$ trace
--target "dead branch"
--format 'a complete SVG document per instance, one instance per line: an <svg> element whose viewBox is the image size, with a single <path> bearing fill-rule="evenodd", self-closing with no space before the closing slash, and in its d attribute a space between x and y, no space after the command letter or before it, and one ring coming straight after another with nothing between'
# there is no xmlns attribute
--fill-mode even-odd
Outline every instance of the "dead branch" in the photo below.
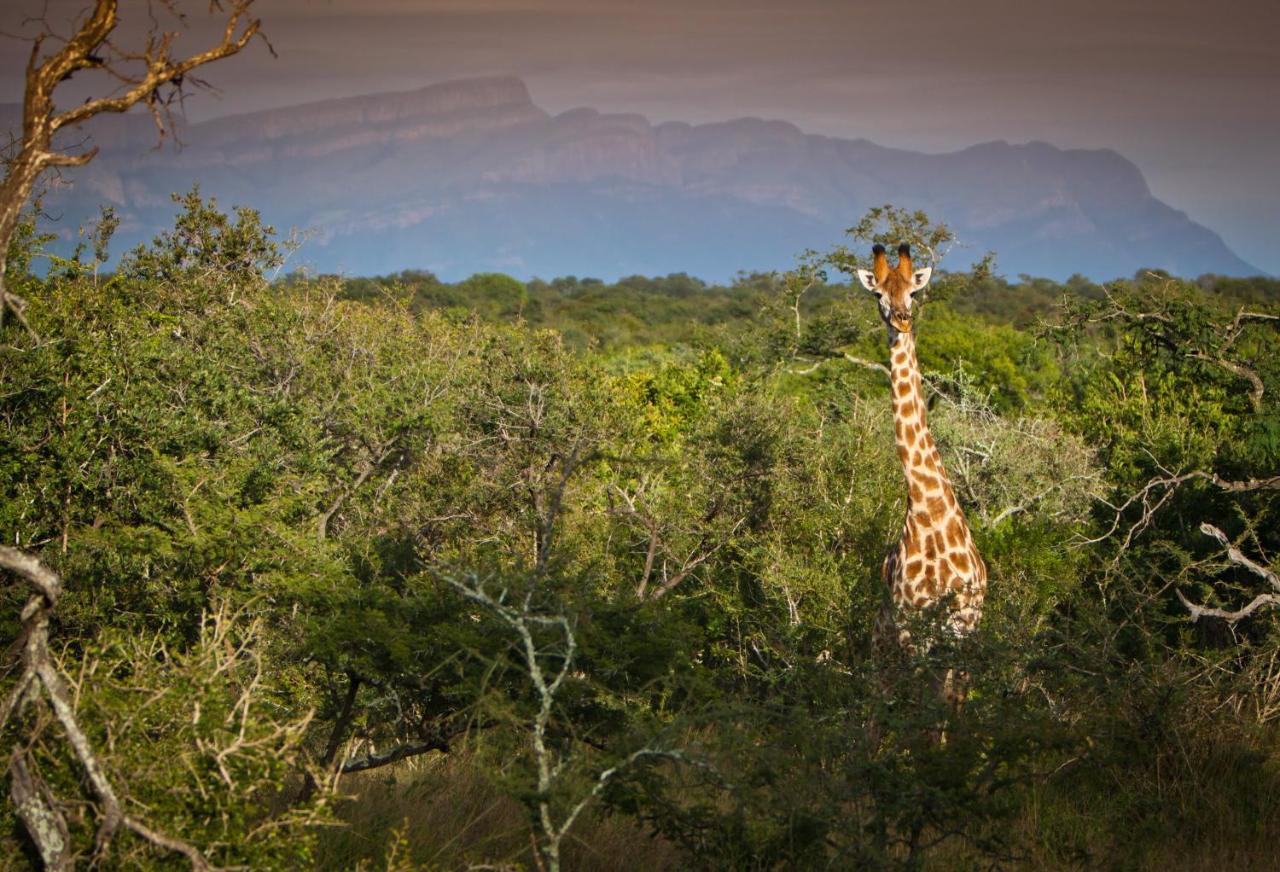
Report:
<svg viewBox="0 0 1280 872"><path fill-rule="evenodd" d="M1276 592L1280 593L1280 578L1270 569L1259 564L1245 556L1239 549L1232 545L1224 532L1218 528L1208 523L1202 523L1199 528L1202 533L1213 538L1225 548L1228 560L1243 567L1266 581Z"/></svg>
<svg viewBox="0 0 1280 872"><path fill-rule="evenodd" d="M891 373L888 367L881 363L854 356L844 352L843 359L849 362L868 368L876 370L882 373L887 377L891 377Z"/></svg>
<svg viewBox="0 0 1280 872"><path fill-rule="evenodd" d="M1181 474L1168 474L1152 478L1142 487L1123 502L1117 505L1108 504L1114 513L1112 523L1106 532L1091 539L1084 540L1081 544L1086 545L1095 544L1108 538L1119 530L1126 514L1131 509L1141 506L1141 513L1128 530L1122 551L1150 524L1158 510L1166 504L1180 486L1194 480L1205 481L1226 492L1241 493L1262 490L1280 490L1280 475L1259 479L1248 479L1234 480L1224 478L1216 473L1199 470L1194 470Z"/></svg>
<svg viewBox="0 0 1280 872"><path fill-rule="evenodd" d="M1261 378L1254 369L1226 359L1201 352L1192 352L1186 356L1216 365L1237 376L1249 382L1251 386L1250 397L1252 405L1256 411L1261 409L1265 386Z"/></svg>
<svg viewBox="0 0 1280 872"><path fill-rule="evenodd" d="M100 760L78 721L72 696L48 648L48 620L64 587L59 576L31 555L7 546L0 546L0 567L30 583L37 591L21 610L21 676L16 688L3 707L5 721L14 709L20 709L42 689L101 809L95 843L95 856L104 857L121 825L156 846L185 855L196 871L213 869L200 851L187 842L166 835L123 813L121 804ZM11 795L27 830L50 869L69 869L73 863L66 838L57 846L65 830L57 802L27 764L25 757L18 748L10 758Z"/></svg>
<svg viewBox="0 0 1280 872"><path fill-rule="evenodd" d="M60 872L74 868L69 831L65 820L45 783L33 771L28 755L19 748L14 748L9 763L10 784L10 797L19 818L33 838L45 869Z"/></svg>
<svg viewBox="0 0 1280 872"><path fill-rule="evenodd" d="M1241 308L1234 317L1231 327L1227 332L1223 350L1233 344L1243 331L1244 324L1249 321L1268 322L1280 322L1280 315L1248 311Z"/></svg>
<svg viewBox="0 0 1280 872"><path fill-rule="evenodd" d="M505 588L491 593L483 579L473 576L462 579L446 576L442 579L462 596L489 611L519 638L524 670L536 694L537 706L530 727L534 763L537 776L535 833L531 834L536 861L550 872L559 872L561 865L561 844L578 817L603 791L614 778L641 760L658 758L684 760L682 752L646 746L632 753L617 764L597 772L586 789L572 805L557 815L556 795L564 793L564 774L573 761L554 747L550 730L560 688L570 675L577 646L572 624L564 614L542 614L533 610L529 596L520 599L519 607L508 604L509 593ZM534 634L553 629L562 642L541 645ZM548 660L559 661L553 666L543 664Z"/></svg>
<svg viewBox="0 0 1280 872"><path fill-rule="evenodd" d="M348 774L377 768L406 759L435 751L448 752L451 747L448 736L440 736L425 741L398 745L379 752L373 752L347 760L340 768L341 774Z"/></svg>
<svg viewBox="0 0 1280 872"><path fill-rule="evenodd" d="M1255 596L1247 605L1235 611L1230 611L1198 605L1191 602L1179 591L1175 591L1180 601L1189 612L1193 623L1206 616L1220 618L1230 623L1236 623L1250 616L1260 608L1270 605L1280 605L1280 577L1275 572L1244 555L1229 539L1222 530L1208 523L1202 523L1199 528L1202 533L1214 539L1224 548L1227 560L1231 563L1239 566L1260 577L1270 585L1272 592Z"/></svg>
<svg viewBox="0 0 1280 872"><path fill-rule="evenodd" d="M34 557L20 550L0 545L0 566L24 578L38 589L41 595L52 605L56 603L62 592L62 583L60 577Z"/></svg>
<svg viewBox="0 0 1280 872"><path fill-rule="evenodd" d="M1260 594L1239 610L1231 611L1198 605L1189 601L1179 589L1175 593L1180 601L1190 614L1193 622L1197 621L1202 617L1215 617L1220 618L1230 623L1236 623L1250 616L1259 609L1268 605L1280 605L1280 595L1268 594Z"/></svg>
<svg viewBox="0 0 1280 872"><path fill-rule="evenodd" d="M53 145L55 134L104 113L122 113L141 103L151 114L161 139L173 129L171 106L182 101L186 84L204 84L190 75L197 68L238 53L260 34L260 20L248 16L254 0L229 0L226 7L227 23L219 43L204 51L180 59L173 54L177 32L163 31L154 23L141 50L122 49L110 40L118 24L118 0L97 0L59 49L45 55L45 43L57 37L47 28L33 39L26 69L21 145L8 161L4 178L0 185L0 326L6 312L11 312L32 338L39 342L39 336L24 317L24 302L5 288L5 259L21 212L39 178L48 169L83 166L97 155L97 147L73 154ZM120 84L116 94L89 100L60 113L55 107L55 93L61 84L83 70L99 70ZM222 2L212 2L211 11L224 11Z"/></svg>

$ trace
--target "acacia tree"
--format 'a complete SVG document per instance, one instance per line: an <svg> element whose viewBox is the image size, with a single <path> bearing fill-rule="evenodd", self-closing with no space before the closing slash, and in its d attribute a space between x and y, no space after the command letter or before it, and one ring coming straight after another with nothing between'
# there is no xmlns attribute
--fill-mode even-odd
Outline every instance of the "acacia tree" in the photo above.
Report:
<svg viewBox="0 0 1280 872"><path fill-rule="evenodd" d="M1153 272L1136 283L1101 288L1102 299L1073 301L1064 324L1046 333L1074 342L1090 333L1112 343L1114 368L1081 384L1071 399L1080 399L1079 425L1101 444L1117 485L1112 501L1103 501L1100 533L1085 544L1109 543L1114 549L1109 569L1115 570L1136 554L1140 565L1157 565L1161 585L1171 577L1200 590L1173 590L1193 621L1210 618L1232 625L1280 603L1280 580L1270 563L1277 546L1274 521L1280 477L1275 474L1280 416L1273 391L1278 373L1275 354L1280 316L1265 305L1254 307L1200 297L1176 280ZM1172 552L1180 559L1166 565L1162 560ZM1216 607L1204 601L1217 598L1227 607ZM1260 578L1264 583L1260 592L1253 587ZM1245 605L1230 605L1248 595ZM1196 560L1191 555L1213 549Z"/></svg>
<svg viewBox="0 0 1280 872"><path fill-rule="evenodd" d="M260 20L249 15L254 0L210 0L210 13L225 15L226 23L220 42L203 51L184 57L174 55L178 31L166 30L154 22L140 47L123 44L114 37L119 24L118 0L96 0L69 38L58 37L47 25L34 37L26 69L21 136L10 147L0 191L0 325L6 313L11 311L33 338L38 338L22 313L26 302L6 289L5 261L20 215L41 176L47 171L85 165L97 155L97 147L71 151L54 139L61 131L77 128L91 118L106 113L123 113L139 105L147 107L161 139L172 132L171 107L182 102L186 87L206 84L190 75L197 68L237 53L261 35ZM55 103L60 88L78 73L97 70L117 85L112 92L60 111ZM175 0L157 0L149 5L162 8L180 22L186 21Z"/></svg>

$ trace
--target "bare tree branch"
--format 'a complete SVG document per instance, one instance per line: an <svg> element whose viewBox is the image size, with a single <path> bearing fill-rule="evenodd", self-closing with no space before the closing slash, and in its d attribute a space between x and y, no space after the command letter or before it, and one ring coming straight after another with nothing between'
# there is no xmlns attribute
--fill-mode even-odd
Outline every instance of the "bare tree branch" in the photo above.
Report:
<svg viewBox="0 0 1280 872"><path fill-rule="evenodd" d="M1202 533L1211 537L1218 541L1226 550L1228 560L1243 567L1264 580L1278 593L1280 593L1280 578L1274 572L1250 559L1234 546L1222 530L1208 523L1202 523L1199 528Z"/></svg>
<svg viewBox="0 0 1280 872"><path fill-rule="evenodd" d="M30 698L33 687L42 689L101 809L94 854L103 858L121 825L155 845L185 855L195 870L208 870L212 868L198 849L184 841L163 834L124 814L113 786L76 716L74 700L48 648L49 618L63 589L61 578L29 553L0 545L0 566L30 583L37 591L21 610L21 675L17 687L3 705L3 720ZM55 850L60 833L56 799L33 776L23 755L16 748L9 765L18 793L11 793L26 827L50 868L69 869L72 860ZM21 772L13 772L16 762ZM65 831L65 821L61 821L61 831ZM51 856L57 864L48 863Z"/></svg>
<svg viewBox="0 0 1280 872"><path fill-rule="evenodd" d="M397 745L380 752L373 752L347 760L340 768L341 774L348 774L377 768L409 758L436 751L448 752L451 748L449 737L443 736L420 742Z"/></svg>
<svg viewBox="0 0 1280 872"><path fill-rule="evenodd" d="M843 359L849 362L868 368L882 372L887 377L891 377L891 373L888 367L881 363L854 356L845 352Z"/></svg>
<svg viewBox="0 0 1280 872"><path fill-rule="evenodd" d="M537 776L536 809L535 823L540 832L533 837L535 859L550 872L559 872L561 843L583 810L594 801L611 781L628 767L645 758L684 759L679 751L645 747L633 752L618 763L596 773L589 789L564 811L557 815L556 795L562 792L566 767L571 761L549 741L549 731L560 688L570 673L576 651L576 641L571 622L562 614L540 614L532 610L527 596L518 608L509 604L507 590L491 593L482 579L472 576L462 580L444 575L443 580L463 596L487 609L519 637L525 670L536 693L537 707L530 728ZM534 630L554 628L562 641L561 645L539 645ZM559 660L558 666L552 667L543 664L548 659Z"/></svg>
<svg viewBox="0 0 1280 872"><path fill-rule="evenodd" d="M74 864L68 827L47 786L32 770L28 755L16 747L11 754L9 766L10 784L10 797L18 816L35 843L45 869L60 872L74 869Z"/></svg>
<svg viewBox="0 0 1280 872"><path fill-rule="evenodd" d="M34 557L18 549L6 546L0 546L0 567L22 577L38 589L51 606L56 603L62 592L62 582L59 576Z"/></svg>
<svg viewBox="0 0 1280 872"><path fill-rule="evenodd" d="M1248 479L1234 480L1224 478L1216 473L1199 470L1193 470L1182 474L1169 474L1152 478L1140 489L1118 505L1107 504L1114 511L1114 517L1107 531L1096 537L1082 541L1083 545L1095 544L1108 538L1119 530L1126 513L1136 506L1141 506L1141 513L1138 519L1130 526L1121 550L1127 547L1138 534L1149 525L1155 514L1172 496L1178 487L1193 480L1205 481L1226 492L1239 493L1263 490L1280 490L1280 475L1259 479Z"/></svg>
<svg viewBox="0 0 1280 872"><path fill-rule="evenodd" d="M1225 550L1228 561L1243 568L1265 580L1274 592L1256 595L1248 604L1236 611L1230 611L1198 605L1191 602L1179 591L1174 591L1181 602L1190 613L1192 621L1197 621L1202 617L1217 617L1232 623L1239 622L1265 606L1280 604L1280 577L1275 572L1244 555L1229 539L1222 530L1208 523L1202 523L1199 528L1202 533L1216 540Z"/></svg>
<svg viewBox="0 0 1280 872"><path fill-rule="evenodd" d="M1234 318L1230 329L1227 333L1223 349L1233 344L1242 332L1244 324L1249 321L1268 322L1280 322L1280 315L1248 311L1241 308Z"/></svg>
<svg viewBox="0 0 1280 872"><path fill-rule="evenodd" d="M1249 381L1252 387L1250 394L1251 401L1255 411L1261 409L1265 386L1262 380L1255 370L1235 362L1201 352L1192 352L1187 355L1191 358L1214 364L1243 379Z"/></svg>
<svg viewBox="0 0 1280 872"><path fill-rule="evenodd" d="M124 112L141 102L154 100L158 88L180 79L194 68L236 54L247 46L260 30L260 19L251 19L241 28L241 21L247 14L254 0L237 0L232 4L221 42L212 48L181 60L172 59L171 52L176 33L151 33L148 37L145 53L125 56L145 62L147 69L142 78L119 77L133 85L125 93L112 97L94 99L53 117L51 121L52 131L77 124L96 114ZM50 63L60 63L55 69L63 69L66 64L76 64L78 68L98 65L87 59L92 49L101 43L116 25L116 0L99 0L95 16L109 6L110 23L101 37L91 46L76 43L84 31L71 41ZM71 50L72 58L63 58Z"/></svg>
<svg viewBox="0 0 1280 872"><path fill-rule="evenodd" d="M172 55L177 32L162 32L155 20L141 51L126 51L109 41L118 24L118 0L98 0L59 49L45 56L42 51L53 32L48 26L32 42L25 75L21 145L7 163L5 175L0 185L0 326L6 312L11 312L36 342L40 338L24 316L22 300L6 290L5 262L21 212L39 178L48 169L83 166L97 155L97 147L71 154L54 145L54 136L60 129L74 127L102 113L122 113L141 103L151 113L161 139L172 129L171 104L182 101L185 83L203 84L189 75L199 67L236 54L261 35L259 19L248 17L254 0L230 0L226 7L227 23L218 45L181 59ZM122 84L123 92L91 100L59 113L55 106L55 93L63 82L85 69L100 69ZM212 12L223 12L222 3L214 0L209 7Z"/></svg>
<svg viewBox="0 0 1280 872"><path fill-rule="evenodd" d="M1193 603L1180 591L1175 591L1178 598L1191 615L1192 622L1197 621L1202 617L1218 617L1230 623L1236 623L1250 616L1259 609L1268 605L1280 605L1280 595L1270 594L1261 594L1257 596L1241 609L1233 611L1201 606Z"/></svg>

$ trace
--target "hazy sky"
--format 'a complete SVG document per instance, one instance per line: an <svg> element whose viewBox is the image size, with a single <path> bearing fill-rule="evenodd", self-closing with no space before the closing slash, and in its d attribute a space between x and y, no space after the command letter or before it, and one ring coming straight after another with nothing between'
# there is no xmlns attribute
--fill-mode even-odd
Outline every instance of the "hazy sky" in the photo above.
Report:
<svg viewBox="0 0 1280 872"><path fill-rule="evenodd" d="M587 104L605 111L638 111L658 120L715 120L744 115L784 118L811 132L870 139L881 144L928 151L951 150L989 139L1044 140L1063 147L1114 147L1141 166L1155 194L1220 233L1242 258L1280 275L1280 7L1278 0L1083 0L924 0L902 3L799 0L259 0L257 9L280 57L273 60L262 47L208 69L208 77L223 90L220 98L201 96L187 110L197 118L314 99L420 86L447 78L496 73L520 74L529 85L536 103L553 112ZM50 20L69 19L86 0L0 0L0 28L19 31L24 11L47 6ZM0 102L20 100L23 45L0 42ZM122 18L145 16L145 0L122 0ZM193 0L193 21L202 17L203 0ZM203 34L198 24L188 38L193 46Z"/></svg>

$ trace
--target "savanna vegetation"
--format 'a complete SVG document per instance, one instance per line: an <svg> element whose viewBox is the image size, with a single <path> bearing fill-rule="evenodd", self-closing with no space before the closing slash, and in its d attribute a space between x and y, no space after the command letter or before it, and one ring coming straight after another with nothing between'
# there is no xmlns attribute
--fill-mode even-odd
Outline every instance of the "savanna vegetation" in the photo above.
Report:
<svg viewBox="0 0 1280 872"><path fill-rule="evenodd" d="M1275 615L1279 439L1276 287L1266 282L1183 281L1155 273L1100 285L941 272L916 319L933 429L992 575L987 615L975 638L890 655L872 645L881 559L904 511L876 307L846 278L873 237L940 251L950 234L923 216L882 209L851 232L850 249L806 256L795 271L712 288L688 277L534 281L485 274L451 286L419 272L374 279L293 276L273 281L283 253L252 209L228 215L192 191L171 231L105 269L109 213L75 256L37 274L43 236L28 220L9 251L8 289L27 304L0 334L0 526L5 542L57 572L64 587L47 620L48 645L84 731L129 818L183 839L213 865L258 868L1011 868L1271 866L1280 826L1280 648ZM105 812L50 698L23 689L12 647L3 690L8 772L60 811L74 855L88 862ZM191 859L128 830L94 858L103 868L182 868ZM924 677L934 663L964 666L973 685L963 710L945 708ZM0 852L19 866L39 858L13 802L4 806ZM2 632L21 646L27 586L7 575Z"/></svg>
<svg viewBox="0 0 1280 872"><path fill-rule="evenodd" d="M0 508L0 722L6 801L0 808L0 863L7 867L347 869L1273 868L1280 831L1280 655L1277 496L1280 491L1280 287L1271 281L1141 275L1105 284L995 278L989 259L970 272L944 272L952 233L919 213L877 208L850 230L848 247L804 254L795 270L714 288L688 277L529 281L489 273L452 285L420 272L370 279L280 274L288 251L250 207L229 214L191 190L170 232L109 260L116 216L106 210L72 257L55 256L31 195L44 172L93 160L57 134L96 114L147 107L162 130L196 67L235 54L260 35L247 0L211 4L227 25L219 44L184 58L158 26L136 52L116 41L117 2L97 0L65 39L49 30L30 55L22 135L9 145L0 192ZM936 632L937 613L919 615L914 651L875 643L883 549L899 533L903 509L877 309L849 279L873 241L909 242L937 272L916 322L932 427L991 574L981 630L961 641ZM109 74L114 96L55 109L54 90L81 71ZM945 705L928 676L952 667L968 675L965 706Z"/></svg>

